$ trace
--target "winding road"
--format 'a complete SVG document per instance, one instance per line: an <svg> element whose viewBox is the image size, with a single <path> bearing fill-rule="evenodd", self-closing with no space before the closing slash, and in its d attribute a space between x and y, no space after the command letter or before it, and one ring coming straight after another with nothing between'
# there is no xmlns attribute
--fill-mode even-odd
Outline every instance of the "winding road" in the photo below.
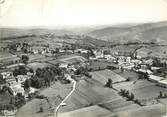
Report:
<svg viewBox="0 0 167 117"><path fill-rule="evenodd" d="M58 111L61 106L64 105L65 101L70 97L75 90L76 88L76 81L70 77L68 77L67 80L69 80L73 83L73 87L71 91L62 101L57 107L54 111L55 117L58 117Z"/></svg>

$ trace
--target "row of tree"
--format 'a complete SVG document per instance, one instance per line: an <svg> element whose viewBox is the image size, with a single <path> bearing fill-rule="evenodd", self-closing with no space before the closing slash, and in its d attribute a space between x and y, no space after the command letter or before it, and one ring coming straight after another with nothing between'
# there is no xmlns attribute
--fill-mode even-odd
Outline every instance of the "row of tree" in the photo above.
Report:
<svg viewBox="0 0 167 117"><path fill-rule="evenodd" d="M122 97L126 97L128 101L133 101L137 104L142 105L138 99L135 99L135 98L134 94L129 92L128 90L122 89L119 91L119 93Z"/></svg>
<svg viewBox="0 0 167 117"><path fill-rule="evenodd" d="M120 95L127 98L127 100L131 101L135 100L133 99L135 98L133 93L129 93L129 91L127 90L121 89L119 93Z"/></svg>

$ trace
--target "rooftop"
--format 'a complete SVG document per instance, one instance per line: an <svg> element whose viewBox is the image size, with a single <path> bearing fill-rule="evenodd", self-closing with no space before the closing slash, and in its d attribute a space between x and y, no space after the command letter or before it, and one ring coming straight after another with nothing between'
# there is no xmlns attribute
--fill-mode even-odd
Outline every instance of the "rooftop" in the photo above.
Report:
<svg viewBox="0 0 167 117"><path fill-rule="evenodd" d="M153 75L149 75L149 79L153 80L160 81L164 79L163 77Z"/></svg>
<svg viewBox="0 0 167 117"><path fill-rule="evenodd" d="M160 81L159 82L159 83L167 85L167 79L165 79Z"/></svg>

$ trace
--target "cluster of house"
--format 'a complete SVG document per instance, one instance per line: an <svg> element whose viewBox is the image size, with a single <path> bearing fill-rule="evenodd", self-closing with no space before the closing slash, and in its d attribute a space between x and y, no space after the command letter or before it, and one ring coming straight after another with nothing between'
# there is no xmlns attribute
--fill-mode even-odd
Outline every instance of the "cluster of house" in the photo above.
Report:
<svg viewBox="0 0 167 117"><path fill-rule="evenodd" d="M80 49L76 48L78 49L72 49L72 45L70 44L64 43L60 43L57 47L57 45L53 47L52 46L54 45L50 44L49 46L34 46L30 47L30 52L34 54L41 54L50 53L55 54L56 53L51 53L54 52L56 52L57 55L57 53L72 53L70 54L79 53L84 54L88 53L88 50L79 48Z"/></svg>
<svg viewBox="0 0 167 117"><path fill-rule="evenodd" d="M20 93L26 97L27 97L30 92L31 94L33 89L34 90L32 87L31 90L28 92L25 91L23 87L24 82L28 79L32 77L30 76L33 74L29 73L26 75L18 75L15 77L12 72L2 72L1 74L2 76L2 80L5 82L1 84L0 85L1 90L3 86L6 86L10 88L12 92L13 96L15 96L19 93Z"/></svg>
<svg viewBox="0 0 167 117"><path fill-rule="evenodd" d="M104 54L104 52L101 48L101 50L94 50L94 53L95 57L90 59L94 60L97 59L101 60L99 59L104 59L108 61L117 63L120 69L121 68L131 70L133 70L137 72L143 73L147 73L148 75L148 79L155 82L159 85L165 87L167 87L167 79L165 77L161 77L157 75L152 75L154 74L156 70L161 69L158 67L152 67L153 63L153 59L151 58L146 58L146 54L144 57L140 56L144 54L140 53L138 54L134 53L135 58L134 56L133 59L131 55L133 55L132 52L124 52L126 53L120 52L113 53L108 54Z"/></svg>

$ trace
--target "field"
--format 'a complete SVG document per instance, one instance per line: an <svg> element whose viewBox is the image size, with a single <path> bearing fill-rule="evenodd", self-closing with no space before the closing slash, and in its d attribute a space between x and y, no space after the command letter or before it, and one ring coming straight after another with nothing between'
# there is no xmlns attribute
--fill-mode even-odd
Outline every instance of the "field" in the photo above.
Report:
<svg viewBox="0 0 167 117"><path fill-rule="evenodd" d="M160 58L158 57L163 58L167 58L167 46L151 46L147 48L150 49L152 52L150 56L155 57L156 57Z"/></svg>
<svg viewBox="0 0 167 117"><path fill-rule="evenodd" d="M112 113L105 116L100 116L103 117L163 117L166 113L166 111L164 105L160 104L156 104L154 105L141 107L139 108L135 108L128 110L115 113Z"/></svg>
<svg viewBox="0 0 167 117"><path fill-rule="evenodd" d="M60 60L64 62L70 63L83 62L87 60L81 56L71 56L63 59Z"/></svg>
<svg viewBox="0 0 167 117"><path fill-rule="evenodd" d="M62 117L99 117L103 115L109 114L111 112L109 110L102 108L96 105L94 106L86 107L84 108L75 110L70 112L61 113L57 116Z"/></svg>
<svg viewBox="0 0 167 117"><path fill-rule="evenodd" d="M76 109L82 108L85 107L102 103L107 102L110 100L114 100L120 98L121 98L117 93L117 92L112 89L106 88L100 83L97 81L93 79L89 79L87 80L83 80L78 82L77 85L75 92L72 95L66 103L67 103L67 106L62 107L60 110L61 114L63 112L72 111Z"/></svg>
<svg viewBox="0 0 167 117"><path fill-rule="evenodd" d="M26 66L33 69L34 70L38 69L36 68L41 68L42 69L43 68L52 66L52 65L47 63L43 63L33 62L35 63L30 63Z"/></svg>
<svg viewBox="0 0 167 117"><path fill-rule="evenodd" d="M110 70L100 70L102 71L97 71L89 73L93 76L91 77L96 80L104 85L105 85L105 84L108 80L108 78L112 79L113 83L124 81L127 80L121 76Z"/></svg>
<svg viewBox="0 0 167 117"><path fill-rule="evenodd" d="M8 93L7 92L5 93L0 94L0 104L5 105L5 104L9 104L10 103L10 99L13 97Z"/></svg>
<svg viewBox="0 0 167 117"><path fill-rule="evenodd" d="M135 71L131 71L125 70L124 72L120 72L122 71L118 69L114 70L113 71L126 79L130 78L128 79L131 81L136 81L137 80L139 76L138 73L134 72Z"/></svg>
<svg viewBox="0 0 167 117"><path fill-rule="evenodd" d="M45 56L40 54L34 54L36 55L31 54L27 55L29 56L29 61L31 62L35 61L39 61L41 59L45 59Z"/></svg>
<svg viewBox="0 0 167 117"><path fill-rule="evenodd" d="M43 117L51 113L50 112L49 106L52 105L55 107L60 103L62 99L61 99L58 97L64 98L71 90L71 84L63 85L58 82L57 81L54 85L48 88L41 91L40 94L49 97L49 103L44 99L34 99L30 101L25 105L21 108L19 110L16 115L16 117L39 117L43 116ZM39 112L40 107L43 107L44 112L40 113Z"/></svg>
<svg viewBox="0 0 167 117"><path fill-rule="evenodd" d="M100 106L109 110L113 112L116 112L123 111L135 108L139 108L140 106L136 104L135 104L131 101L126 101L126 99L120 98L121 99L117 99L106 103L100 104Z"/></svg>
<svg viewBox="0 0 167 117"><path fill-rule="evenodd" d="M135 83L136 82L127 82L115 84L112 86L117 89L123 89L130 90L128 91L134 93L135 97L138 99L145 99L149 100L150 98L150 100L157 97L158 96L160 91L164 92L162 93L167 93L167 89L162 87L156 86L156 84L145 80L140 80Z"/></svg>
<svg viewBox="0 0 167 117"><path fill-rule="evenodd" d="M109 63L107 63L98 61L95 61L91 62L91 65L87 67L95 70L96 70L100 68L100 69L104 69L105 68L109 65L111 64Z"/></svg>

